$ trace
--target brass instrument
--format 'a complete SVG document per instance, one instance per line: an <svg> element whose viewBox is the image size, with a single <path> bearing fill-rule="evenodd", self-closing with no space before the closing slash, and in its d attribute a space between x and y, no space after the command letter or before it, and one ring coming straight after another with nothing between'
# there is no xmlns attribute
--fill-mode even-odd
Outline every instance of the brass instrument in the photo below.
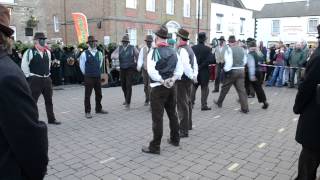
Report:
<svg viewBox="0 0 320 180"><path fill-rule="evenodd" d="M67 64L71 66L73 66L75 62L75 59L73 57L69 57L67 60Z"/></svg>

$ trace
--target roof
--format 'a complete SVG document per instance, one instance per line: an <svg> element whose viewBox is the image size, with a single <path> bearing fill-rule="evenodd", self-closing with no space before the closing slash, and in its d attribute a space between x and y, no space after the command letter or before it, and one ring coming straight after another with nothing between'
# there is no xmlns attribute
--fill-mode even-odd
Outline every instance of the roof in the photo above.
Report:
<svg viewBox="0 0 320 180"><path fill-rule="evenodd" d="M241 0L213 0L210 2L224 5L231 6L239 8L245 9L245 7Z"/></svg>
<svg viewBox="0 0 320 180"><path fill-rule="evenodd" d="M256 12L255 11L253 16L256 18L274 18L289 17L293 17L314 16L320 16L320 12L319 10L320 4L320 0L310 0L309 2L309 6L308 6L306 1L292 2L277 3L271 4L267 4L263 7L261 11Z"/></svg>

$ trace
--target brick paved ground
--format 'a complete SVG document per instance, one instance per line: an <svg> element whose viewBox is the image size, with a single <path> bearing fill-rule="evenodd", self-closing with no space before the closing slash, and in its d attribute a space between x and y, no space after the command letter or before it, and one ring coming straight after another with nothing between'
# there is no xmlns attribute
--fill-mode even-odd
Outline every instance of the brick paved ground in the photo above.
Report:
<svg viewBox="0 0 320 180"><path fill-rule="evenodd" d="M194 127L189 138L181 140L181 146L177 148L167 144L166 140L169 135L167 117L165 117L164 134L164 140L161 147L161 155L142 154L141 145L147 145L151 137L151 115L147 107L144 107L143 86L134 86L133 92L132 107L130 111L125 111L122 105L123 100L121 88L113 88L103 89L103 107L111 113L107 115L99 115L93 114L94 118L90 120L84 118L83 105L84 87L68 87L62 91L54 91L54 106L57 119L64 123L60 126L49 125L49 140L50 146L49 151L50 161L46 180L53 180L57 179L70 180L82 179L89 180L103 179L107 180L164 179L180 179L191 180L195 179L242 180L256 179L261 180L289 180L296 175L297 163L300 147L294 140L297 116L292 113L292 106L295 98L296 90L284 88L266 88L267 96L271 105L268 110L262 110L256 99L249 99L250 107L250 113L245 115L238 112L239 105L236 101L236 94L234 90L228 95L222 109L214 107L212 111L200 112L199 99L200 92L198 89L197 100L193 115ZM46 119L42 98L38 104L41 119ZM210 94L209 101L212 106L213 98L217 98L218 94Z"/></svg>

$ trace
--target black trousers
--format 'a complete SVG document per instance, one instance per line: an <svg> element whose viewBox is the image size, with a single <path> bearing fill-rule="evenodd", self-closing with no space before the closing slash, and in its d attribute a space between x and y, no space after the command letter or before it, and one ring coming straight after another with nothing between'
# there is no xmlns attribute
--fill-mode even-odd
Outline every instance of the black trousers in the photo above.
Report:
<svg viewBox="0 0 320 180"><path fill-rule="evenodd" d="M143 67L142 69L142 73L144 85L145 98L145 102L148 103L149 103L150 99L150 88L151 90L150 84L150 80L147 70L146 71Z"/></svg>
<svg viewBox="0 0 320 180"><path fill-rule="evenodd" d="M216 63L216 76L214 84L215 83L214 87L215 85L214 89L215 91L219 91L220 84L222 80L222 76L223 68L224 65L222 63L218 63L217 65Z"/></svg>
<svg viewBox="0 0 320 180"><path fill-rule="evenodd" d="M100 77L84 77L85 93L85 98L84 102L85 108L85 113L89 113L91 112L91 108L90 99L92 92L93 88L95 91L95 97L96 105L95 109L97 113L98 112L102 110L101 99L102 101L101 79Z"/></svg>
<svg viewBox="0 0 320 180"><path fill-rule="evenodd" d="M207 101L209 93L209 88L208 83L204 84L206 83L201 84L197 83L199 84L194 84L192 88L192 93L191 98L192 104L195 104L196 96L196 92L199 86L201 86L201 106L202 108L207 107Z"/></svg>
<svg viewBox="0 0 320 180"><path fill-rule="evenodd" d="M252 87L257 96L259 104L260 103L262 103L267 101L265 93L262 87L262 82L260 80L262 75L260 71L256 71L255 75L257 80L255 81L250 81L248 76L250 75L247 72L246 77L246 90L248 85L249 86L248 88Z"/></svg>
<svg viewBox="0 0 320 180"><path fill-rule="evenodd" d="M320 149L315 149L304 147L303 147L300 155L298 169L298 177L294 180L315 180L316 178L316 176L317 170L320 164Z"/></svg>
<svg viewBox="0 0 320 180"><path fill-rule="evenodd" d="M32 93L32 95L36 103L37 103L40 96L42 94L44 98L46 111L48 120L48 122L53 122L56 120L55 117L53 110L53 106L52 97L53 93L52 86L52 81L50 77L48 77L46 78L33 76L28 78L28 82Z"/></svg>
<svg viewBox="0 0 320 180"><path fill-rule="evenodd" d="M151 103L152 119L152 123L153 139L150 143L149 148L153 150L159 150L160 148L161 141L163 134L163 119L164 111L165 109L169 118L170 135L170 139L174 142L178 142L180 141L179 132L179 124L176 109L176 92L174 87L173 87L169 89L163 86L157 86L151 89Z"/></svg>
<svg viewBox="0 0 320 180"><path fill-rule="evenodd" d="M177 105L178 115L180 122L180 133L186 135L188 135L188 131L192 129L192 109L191 94L192 86L193 84L191 80L180 80L176 81L177 101Z"/></svg>
<svg viewBox="0 0 320 180"><path fill-rule="evenodd" d="M133 78L134 74L135 76L135 71L132 69L121 69L120 72L120 76L121 86L124 94L125 100L126 103L129 104L131 103L132 90Z"/></svg>

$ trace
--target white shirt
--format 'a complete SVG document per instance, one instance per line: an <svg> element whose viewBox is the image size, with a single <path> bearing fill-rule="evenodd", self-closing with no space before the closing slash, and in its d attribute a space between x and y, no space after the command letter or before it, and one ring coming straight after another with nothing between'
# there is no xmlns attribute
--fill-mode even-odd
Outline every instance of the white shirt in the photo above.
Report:
<svg viewBox="0 0 320 180"><path fill-rule="evenodd" d="M140 71L141 71L142 65L143 67L144 59L144 52L145 48L146 50L150 49L146 46L142 48L139 53L137 65L137 70Z"/></svg>
<svg viewBox="0 0 320 180"><path fill-rule="evenodd" d="M87 60L85 51L83 51L80 57L80 68L83 74L85 74L85 64ZM97 51L99 50L90 48L88 49L93 56L95 56L97 52L98 53L99 53L100 68L102 66L103 60L103 56L101 52L99 52Z"/></svg>
<svg viewBox="0 0 320 180"><path fill-rule="evenodd" d="M154 50L154 48L152 48L149 53L147 57L147 70L150 78L154 81L157 81L153 83L150 83L150 87L154 87L159 86L161 85L160 81L163 80L159 73L159 71L155 69L156 63L156 61L152 59L152 55ZM182 65L180 56L177 54L178 59L174 73L174 75L176 79L180 79L183 73L183 65Z"/></svg>
<svg viewBox="0 0 320 180"><path fill-rule="evenodd" d="M244 61L243 67L232 67L233 65L233 55L232 50L228 45L224 55L225 64L224 67L224 71L227 72L234 69L244 69L244 65L247 64L247 54L245 50L243 48L244 56L243 63Z"/></svg>
<svg viewBox="0 0 320 180"><path fill-rule="evenodd" d="M29 68L30 63L33 58L33 53L32 49L28 49L24 54L22 58L21 67L21 68L24 73L26 77L35 76L42 77L44 76L40 75L34 74L30 72L30 66ZM51 54L49 50L46 50L49 60L49 74L44 77L49 77L50 75L51 59ZM37 49L36 53L39 53L42 58L43 58L43 52L42 52L38 50Z"/></svg>
<svg viewBox="0 0 320 180"><path fill-rule="evenodd" d="M190 79L193 80L191 79L197 78L198 72L198 66L196 57L194 54L193 70L190 62L189 55L186 49L182 48L179 48L180 53L179 53L183 67L183 71L186 76Z"/></svg>

